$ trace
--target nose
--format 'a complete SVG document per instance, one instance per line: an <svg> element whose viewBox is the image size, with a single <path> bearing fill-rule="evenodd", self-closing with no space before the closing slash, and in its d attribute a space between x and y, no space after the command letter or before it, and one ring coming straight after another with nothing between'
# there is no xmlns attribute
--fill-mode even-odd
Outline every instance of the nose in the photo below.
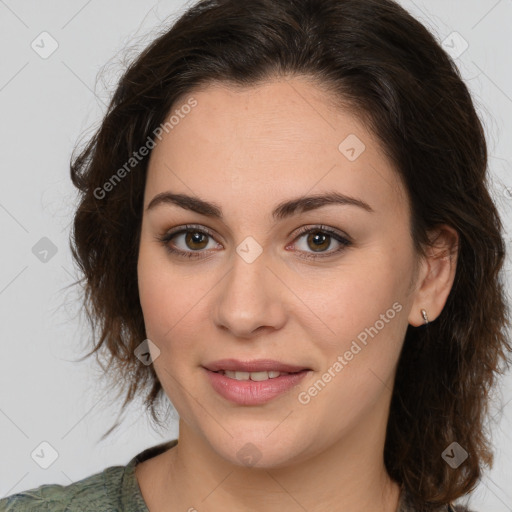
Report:
<svg viewBox="0 0 512 512"><path fill-rule="evenodd" d="M264 252L253 261L249 263L238 254L234 255L231 269L216 288L216 293L213 310L215 324L220 328L228 331L237 338L251 338L257 334L261 334L282 328L286 320L285 296L288 292L286 287L276 275L276 271L270 268L267 256Z"/></svg>

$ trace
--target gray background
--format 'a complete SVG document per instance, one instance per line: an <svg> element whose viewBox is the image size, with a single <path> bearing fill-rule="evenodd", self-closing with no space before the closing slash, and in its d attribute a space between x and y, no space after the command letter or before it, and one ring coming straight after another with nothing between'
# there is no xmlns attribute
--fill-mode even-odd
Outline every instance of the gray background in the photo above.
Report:
<svg viewBox="0 0 512 512"><path fill-rule="evenodd" d="M78 315L80 304L76 289L66 288L76 277L67 242L76 194L69 178L69 158L75 144L97 127L124 61L132 56L154 37L164 19L173 20L187 7L184 1L143 2L132 0L47 0L0 0L0 69L1 147L0 228L1 232L0 299L0 321L2 348L0 379L0 497L48 483L69 484L113 465L125 463L140 450L178 435L175 420L161 437L150 430L139 400L130 407L120 431L103 443L98 439L114 421L119 408L108 403L100 373L92 358L75 363L87 345L88 326ZM403 0L402 4L457 53L457 63L472 92L488 135L493 193L506 226L511 226L512 194L512 76L510 56L512 45L512 0ZM487 472L471 498L471 506L480 512L512 512L512 374L503 378L493 403L493 440L496 451L495 467ZM30 456L45 441L58 452L58 459L47 469L40 468ZM57 252L33 254L43 236L51 240ZM39 54L51 49L52 39L40 33L47 31L59 47L46 59ZM507 290L511 291L510 254L507 260ZM511 233L507 231L508 250L512 247ZM40 44L36 52L30 44Z"/></svg>

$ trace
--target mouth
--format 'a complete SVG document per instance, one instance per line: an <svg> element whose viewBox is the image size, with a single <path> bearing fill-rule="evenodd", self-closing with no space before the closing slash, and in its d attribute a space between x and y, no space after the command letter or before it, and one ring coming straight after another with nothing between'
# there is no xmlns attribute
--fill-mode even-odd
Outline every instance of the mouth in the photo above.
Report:
<svg viewBox="0 0 512 512"><path fill-rule="evenodd" d="M254 381L264 381L277 378L281 376L291 375L301 373L309 370L304 369L298 372L265 371L251 372L241 371L219 370L214 372L225 376L232 379L240 381L245 381L249 380Z"/></svg>
<svg viewBox="0 0 512 512"><path fill-rule="evenodd" d="M212 372L219 373L233 379L240 380L248 380L259 381L271 379L286 375L294 374L312 370L309 367L300 365L292 364L270 359L261 359L249 361L245 361L234 359L222 359L203 365L204 368Z"/></svg>
<svg viewBox="0 0 512 512"><path fill-rule="evenodd" d="M312 370L309 367L272 360L261 360L243 361L232 359L224 359L203 365L208 381L214 390L222 397L232 403L243 406L260 406L272 400L289 392L301 383Z"/></svg>

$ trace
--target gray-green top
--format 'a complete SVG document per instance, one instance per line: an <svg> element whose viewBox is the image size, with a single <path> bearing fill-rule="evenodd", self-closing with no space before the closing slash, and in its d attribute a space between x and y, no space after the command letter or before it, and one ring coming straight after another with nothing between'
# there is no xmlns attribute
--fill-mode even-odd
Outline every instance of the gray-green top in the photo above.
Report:
<svg viewBox="0 0 512 512"><path fill-rule="evenodd" d="M139 512L149 512L140 490L135 474L135 467L138 463L162 453L176 444L178 440L173 440L146 449L133 457L126 466L111 466L100 472L68 485L48 484L12 495L0 500L0 512Z"/></svg>
<svg viewBox="0 0 512 512"><path fill-rule="evenodd" d="M144 500L135 475L135 466L139 463L157 455L176 445L179 440L175 439L146 449L133 457L126 466L111 466L100 472L66 486L55 484L46 484L39 487L8 496L0 500L0 512L150 512ZM416 512L408 502L407 492L402 492L396 512ZM471 512L460 506L451 508L447 505L438 509L441 512Z"/></svg>

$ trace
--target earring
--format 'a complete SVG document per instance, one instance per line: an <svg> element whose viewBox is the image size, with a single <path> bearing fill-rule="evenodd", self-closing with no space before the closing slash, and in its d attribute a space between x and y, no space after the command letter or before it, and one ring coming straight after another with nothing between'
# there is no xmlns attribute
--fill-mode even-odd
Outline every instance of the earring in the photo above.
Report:
<svg viewBox="0 0 512 512"><path fill-rule="evenodd" d="M427 314L425 310L423 309L422 308L421 312L425 322L425 325L428 325L429 322Z"/></svg>

